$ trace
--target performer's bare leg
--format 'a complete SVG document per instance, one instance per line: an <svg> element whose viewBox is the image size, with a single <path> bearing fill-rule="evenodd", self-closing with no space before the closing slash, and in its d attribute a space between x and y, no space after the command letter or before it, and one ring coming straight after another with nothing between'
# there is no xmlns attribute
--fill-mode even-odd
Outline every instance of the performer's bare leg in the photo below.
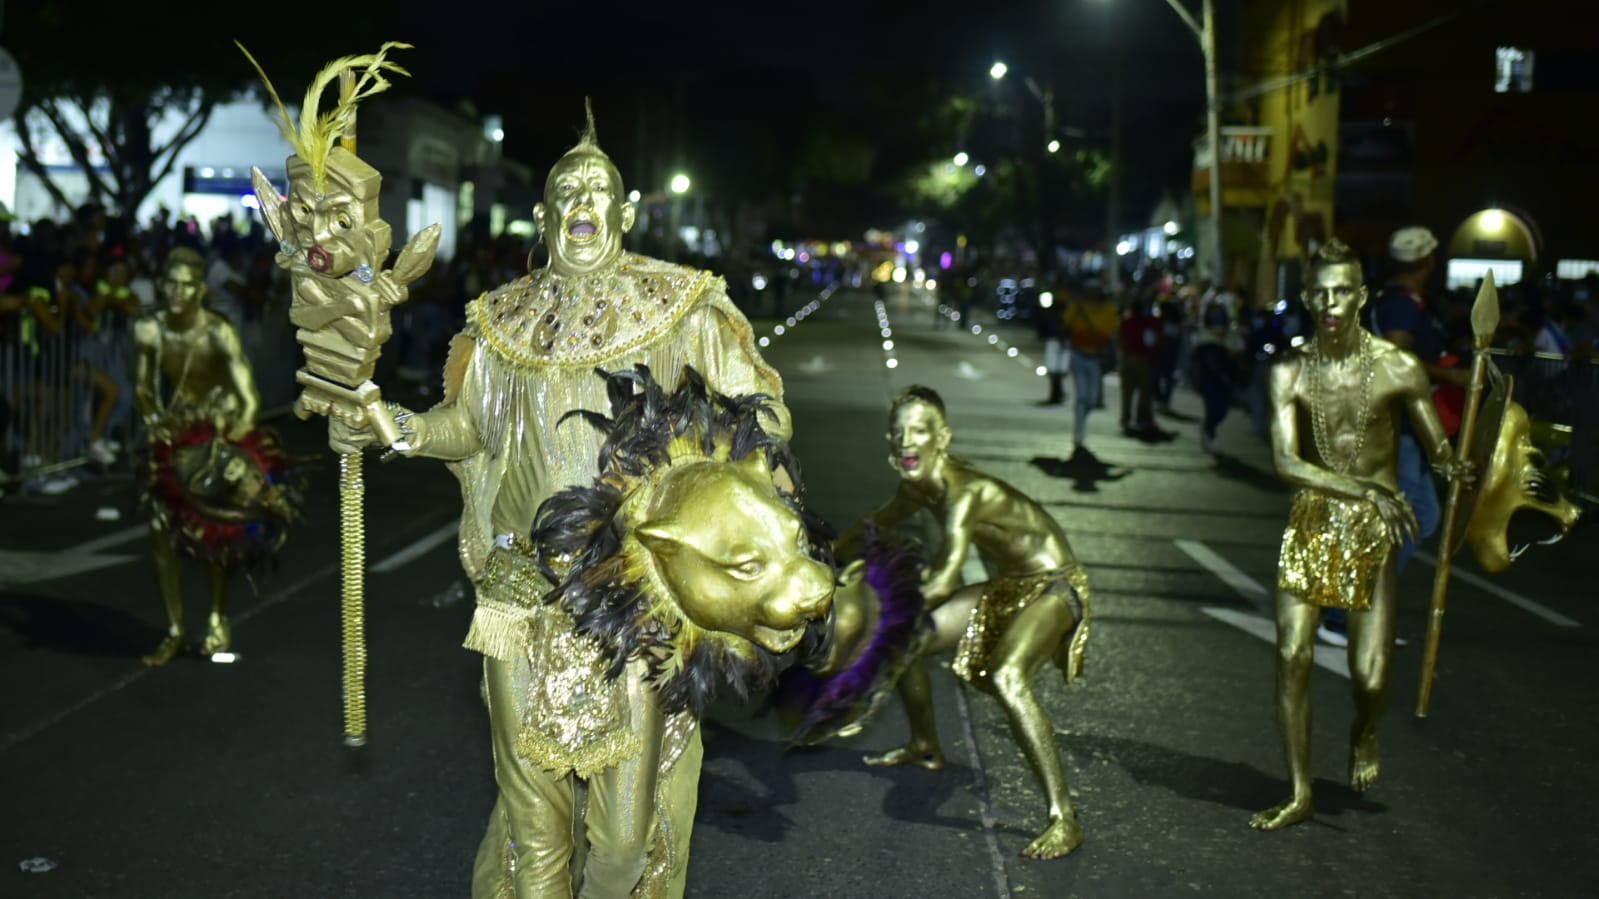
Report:
<svg viewBox="0 0 1599 899"><path fill-rule="evenodd" d="M1348 662L1353 688L1355 714L1350 737L1350 785L1356 792L1364 792L1376 783L1379 773L1380 754L1377 727L1389 701L1388 676L1396 625L1397 569L1394 553L1390 553L1375 588L1370 609L1350 612L1348 616Z"/></svg>
<svg viewBox="0 0 1599 899"><path fill-rule="evenodd" d="M1020 853L1031 859L1051 859L1066 855L1082 843L1083 834L1072 807L1063 762L1052 722L1033 690L1033 681L1040 667L1052 659L1076 622L1066 598L1053 592L1040 598L1017 615L1000 639L992 656L993 672L992 690L1005 710L1015 739L1044 788L1051 824Z"/></svg>
<svg viewBox="0 0 1599 899"><path fill-rule="evenodd" d="M1274 830L1306 820L1312 816L1310 760L1311 707L1309 689L1316 628L1319 622L1321 608L1279 591L1276 602L1276 622L1278 647L1277 670L1277 712L1284 754L1289 770L1293 790L1291 797L1278 805L1254 815L1250 821L1252 828Z"/></svg>
<svg viewBox="0 0 1599 899"><path fill-rule="evenodd" d="M230 645L230 628L226 612L226 597L227 575L226 570L219 565L211 564L208 568L209 582L211 598L211 610L206 638L202 646L202 652L208 655L227 651Z"/></svg>
<svg viewBox="0 0 1599 899"><path fill-rule="evenodd" d="M143 657L144 664L152 666L164 665L182 652L185 646L186 638L182 592L180 560L165 528L152 524L152 557L156 573L158 587L163 601L169 624L167 637L149 654Z"/></svg>
<svg viewBox="0 0 1599 899"><path fill-rule="evenodd" d="M911 734L905 746L865 758L866 764L876 766L914 764L930 770L940 770L945 762L939 743L933 706L930 679L925 666L927 656L952 650L956 647L965 630L973 608L982 591L982 584L965 587L933 611L934 635L922 656L908 666L898 682L897 688L907 713Z"/></svg>

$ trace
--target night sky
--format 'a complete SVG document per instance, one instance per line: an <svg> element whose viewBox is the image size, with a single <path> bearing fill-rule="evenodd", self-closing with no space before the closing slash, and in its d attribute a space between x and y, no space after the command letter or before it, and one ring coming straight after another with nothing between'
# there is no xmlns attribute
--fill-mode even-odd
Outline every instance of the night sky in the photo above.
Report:
<svg viewBox="0 0 1599 899"><path fill-rule="evenodd" d="M1197 42L1162 0L1014 0L1005 3L926 0L922 3L804 4L709 0L690 4L545 0L535 3L498 3L487 0L407 0L390 36L418 45L400 56L416 76L410 89L447 101L472 98L482 113L497 112L505 118L507 155L541 171L572 142L581 125L583 96L594 98L601 139L631 183L663 177L667 167L700 172L761 163L746 139L757 133L777 147L823 122L874 143L893 143L909 120L943 90L1022 91L1017 79L996 87L986 77L993 59L1055 87L1059 123L1084 130L1102 146L1109 119L1111 52L1121 52L1125 166L1124 199L1129 216L1146 216L1164 187L1184 185L1203 102L1202 62ZM734 160L718 158L717 147L741 147ZM947 148L913 147L900 152L936 155Z"/></svg>

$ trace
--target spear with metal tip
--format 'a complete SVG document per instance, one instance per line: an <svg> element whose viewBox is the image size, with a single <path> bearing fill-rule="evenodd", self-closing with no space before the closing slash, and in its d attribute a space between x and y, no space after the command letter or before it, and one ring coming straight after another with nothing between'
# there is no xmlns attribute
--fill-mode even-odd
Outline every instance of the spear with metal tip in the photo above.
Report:
<svg viewBox="0 0 1599 899"><path fill-rule="evenodd" d="M1431 608L1416 711L1416 717L1425 718L1428 714L1441 637L1452 556L1457 545L1456 530L1466 524L1458 519L1465 485L1461 480L1451 479L1445 508L1431 601ZM1473 306L1470 318L1474 337L1474 356L1467 399L1455 449L1456 459L1470 459L1478 414L1487 379L1490 362L1488 351L1500 320L1499 300L1491 269L1486 276Z"/></svg>

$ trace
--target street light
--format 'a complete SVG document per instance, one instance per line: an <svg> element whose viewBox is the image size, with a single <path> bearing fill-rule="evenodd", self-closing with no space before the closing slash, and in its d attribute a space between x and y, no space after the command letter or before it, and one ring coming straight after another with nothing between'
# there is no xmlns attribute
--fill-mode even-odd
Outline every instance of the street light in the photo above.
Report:
<svg viewBox="0 0 1599 899"><path fill-rule="evenodd" d="M992 65L989 71L990 77L994 80L1000 80L1004 78L1008 71L1007 65L1001 61L995 61Z"/></svg>
<svg viewBox="0 0 1599 899"><path fill-rule="evenodd" d="M1049 153L1053 154L1058 152L1061 147L1060 141L1056 139L1051 139L1048 143L1046 148Z"/></svg>
<svg viewBox="0 0 1599 899"><path fill-rule="evenodd" d="M686 174L678 173L671 178L669 185L671 192L677 195L682 195L688 192L691 183L689 178Z"/></svg>
<svg viewBox="0 0 1599 899"><path fill-rule="evenodd" d="M969 156L966 152L962 151L955 154L952 161L957 166L965 166L969 160Z"/></svg>

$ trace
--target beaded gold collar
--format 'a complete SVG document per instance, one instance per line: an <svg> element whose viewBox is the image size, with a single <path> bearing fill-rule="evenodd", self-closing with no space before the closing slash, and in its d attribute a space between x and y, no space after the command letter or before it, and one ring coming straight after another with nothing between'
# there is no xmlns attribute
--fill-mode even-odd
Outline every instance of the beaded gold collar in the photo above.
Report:
<svg viewBox="0 0 1599 899"><path fill-rule="evenodd" d="M613 268L578 278L561 277L544 268L492 291L475 304L480 333L506 358L526 365L559 365L592 364L644 345L674 325L716 279L711 273L625 253Z"/></svg>

